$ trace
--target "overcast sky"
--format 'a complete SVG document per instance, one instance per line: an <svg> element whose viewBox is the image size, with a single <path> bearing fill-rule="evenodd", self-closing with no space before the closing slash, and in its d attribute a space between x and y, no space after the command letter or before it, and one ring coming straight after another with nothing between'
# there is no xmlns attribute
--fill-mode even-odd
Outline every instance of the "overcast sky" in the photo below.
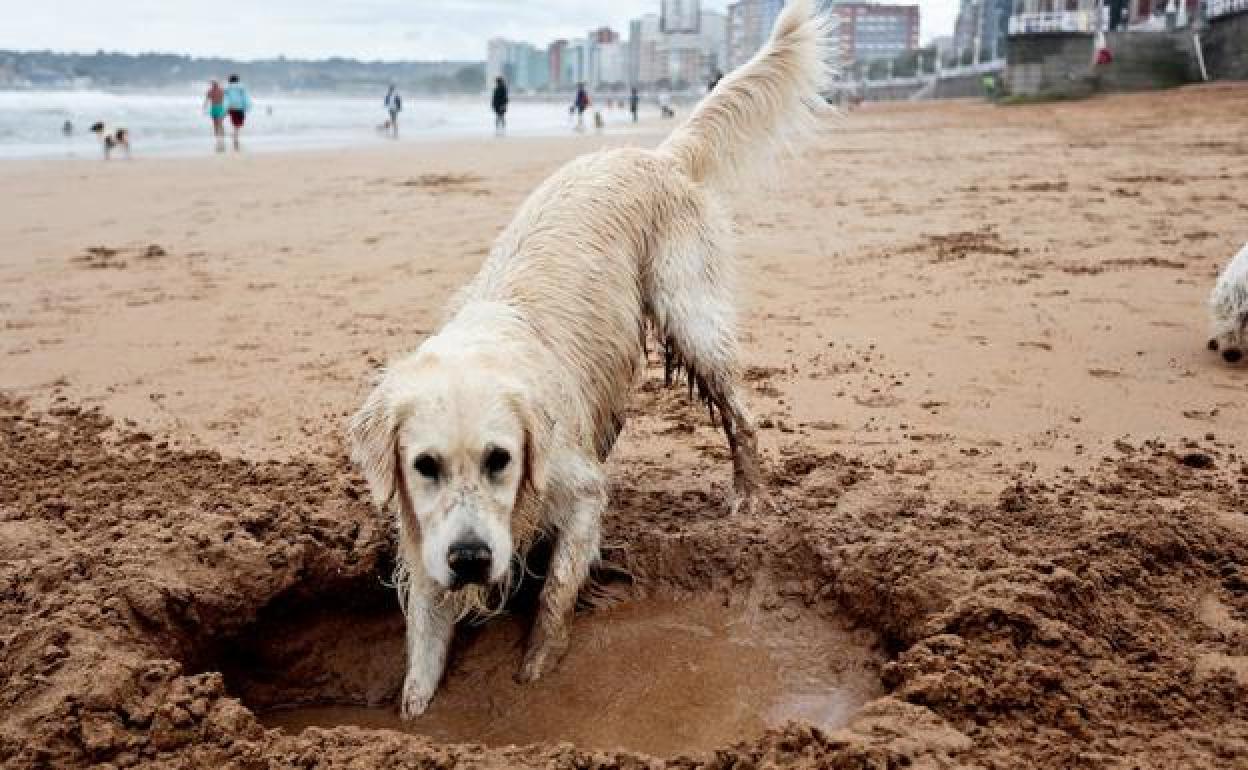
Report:
<svg viewBox="0 0 1248 770"><path fill-rule="evenodd" d="M486 39L499 36L544 44L554 38L584 35L588 29L606 24L626 34L628 20L647 12L658 12L659 0L43 0L0 0L0 49L131 52L156 51L239 58L261 58L282 55L298 58L352 57L364 59L485 59ZM922 7L922 39L951 33L959 0L916 0ZM704 7L723 11L729 0L704 0Z"/></svg>

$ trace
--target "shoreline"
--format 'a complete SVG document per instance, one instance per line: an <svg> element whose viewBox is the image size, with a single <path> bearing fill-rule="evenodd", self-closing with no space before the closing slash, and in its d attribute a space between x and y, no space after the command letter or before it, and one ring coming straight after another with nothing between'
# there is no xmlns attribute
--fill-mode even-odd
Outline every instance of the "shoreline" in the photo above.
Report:
<svg viewBox="0 0 1248 770"><path fill-rule="evenodd" d="M397 141L381 139L355 142L286 144L279 146L251 146L244 137L242 151L214 152L210 136L203 150L175 150L141 153L136 149L131 159L116 157L109 161L104 160L99 150L61 155L9 156L0 155L0 169L21 164L105 163L114 164L186 161L252 157L332 155L336 156L345 153L371 153L400 152L440 146L453 147L476 144L492 146L500 142L557 142L571 140L646 140L652 137L666 135L675 123L655 120L648 123L644 121L630 130L608 130L599 135L591 129L579 134L569 129L566 133L553 131L510 134L500 139L487 131L477 134L427 134L410 137L404 136Z"/></svg>
<svg viewBox="0 0 1248 770"><path fill-rule="evenodd" d="M100 156L99 141L85 129L97 121L110 127L128 129L136 157L192 157L214 154L211 123L202 112L202 98L194 93L31 92L0 91L0 163L17 160L88 160ZM387 117L377 100L343 95L257 95L243 134L244 149L257 154L310 150L336 150L393 144L380 130ZM406 102L400 121L400 145L467 138L493 138L494 119L487 102L463 99L434 100L413 99ZM518 99L508 113L509 138L556 137L573 133L567 110L561 100L539 101ZM626 110L600 108L607 121L607 133L628 135L636 131ZM68 137L61 130L66 121L75 128ZM647 109L647 121L659 119L654 109Z"/></svg>
<svg viewBox="0 0 1248 770"><path fill-rule="evenodd" d="M646 142L665 135L679 122L655 118L625 127L609 128L600 134L591 128L580 134L572 129L510 133L502 138L493 136L491 128L478 133L432 133L403 136L397 141L378 138L368 141L334 144L266 146L254 147L244 136L242 152L228 151L219 153L212 150L210 136L203 144L205 149L193 151L160 151L143 153L137 149L131 159L116 157L106 162L98 151L67 155L9 156L0 155L0 172L6 169L34 164L100 163L105 164L136 164L166 162L203 161L284 156L336 156L355 153L402 153L438 147L455 148L465 145L494 146L500 144L526 142L605 141Z"/></svg>

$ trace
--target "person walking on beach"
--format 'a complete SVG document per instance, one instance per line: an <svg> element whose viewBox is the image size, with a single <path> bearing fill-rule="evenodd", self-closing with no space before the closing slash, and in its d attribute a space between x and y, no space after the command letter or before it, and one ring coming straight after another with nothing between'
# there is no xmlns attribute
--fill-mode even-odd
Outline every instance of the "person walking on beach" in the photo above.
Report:
<svg viewBox="0 0 1248 770"><path fill-rule="evenodd" d="M388 129L392 138L396 140L399 138L399 125L398 118L402 108L402 100L394 84L390 84L388 91L384 99L384 105L389 116Z"/></svg>
<svg viewBox="0 0 1248 770"><path fill-rule="evenodd" d="M633 123L637 123L639 119L639 93L637 87L632 87L629 100L629 108L632 118Z"/></svg>
<svg viewBox="0 0 1248 770"><path fill-rule="evenodd" d="M495 118L496 135L500 137L504 136L506 128L506 113L509 103L509 96L507 87L504 79L501 76L496 78L496 83L492 97L492 108L495 114Z"/></svg>
<svg viewBox="0 0 1248 770"><path fill-rule="evenodd" d="M240 134L245 122L247 112L251 109L251 100L245 88L241 82L240 75L233 74L228 77L228 84L224 92L224 104L233 129L233 147L236 152L240 150Z"/></svg>
<svg viewBox="0 0 1248 770"><path fill-rule="evenodd" d="M585 112L589 109L591 102L583 82L577 84L578 86L573 106L577 117L576 130L582 132L585 130L584 119Z"/></svg>
<svg viewBox="0 0 1248 770"><path fill-rule="evenodd" d="M225 151L225 134L224 121L226 116L225 91L217 80L212 80L205 95L204 106L206 112L212 120L216 149L218 153Z"/></svg>

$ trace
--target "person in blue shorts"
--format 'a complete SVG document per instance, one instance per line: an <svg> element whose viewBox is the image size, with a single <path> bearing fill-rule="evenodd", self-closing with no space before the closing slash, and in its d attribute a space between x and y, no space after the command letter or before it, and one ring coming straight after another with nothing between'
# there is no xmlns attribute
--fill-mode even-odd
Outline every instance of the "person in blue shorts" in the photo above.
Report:
<svg viewBox="0 0 1248 770"><path fill-rule="evenodd" d="M213 123L213 132L216 144L216 152L225 152L225 134L224 121L226 116L225 97L225 91L217 80L212 80L205 96L204 106Z"/></svg>

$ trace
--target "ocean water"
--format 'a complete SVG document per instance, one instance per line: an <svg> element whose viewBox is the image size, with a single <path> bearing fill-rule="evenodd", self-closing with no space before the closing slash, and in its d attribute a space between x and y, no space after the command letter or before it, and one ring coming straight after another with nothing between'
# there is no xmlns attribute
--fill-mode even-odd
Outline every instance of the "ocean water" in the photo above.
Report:
<svg viewBox="0 0 1248 770"><path fill-rule="evenodd" d="M94 157L101 155L99 140L86 130L95 122L102 121L112 128L125 127L130 131L135 157L210 154L213 150L211 122L202 109L202 93L196 92L120 93L97 91L0 91L0 159ZM377 127L387 119L380 92L376 98L331 95L305 96L256 94L243 132L244 150L261 152L377 145L390 141L380 134ZM402 141L452 137L492 137L494 120L486 98L442 101L406 98L400 120ZM567 107L561 103L513 103L508 114L510 135L557 135L571 131ZM609 126L620 128L627 126L626 112L604 111ZM75 125L72 137L64 137L61 128L67 119Z"/></svg>

